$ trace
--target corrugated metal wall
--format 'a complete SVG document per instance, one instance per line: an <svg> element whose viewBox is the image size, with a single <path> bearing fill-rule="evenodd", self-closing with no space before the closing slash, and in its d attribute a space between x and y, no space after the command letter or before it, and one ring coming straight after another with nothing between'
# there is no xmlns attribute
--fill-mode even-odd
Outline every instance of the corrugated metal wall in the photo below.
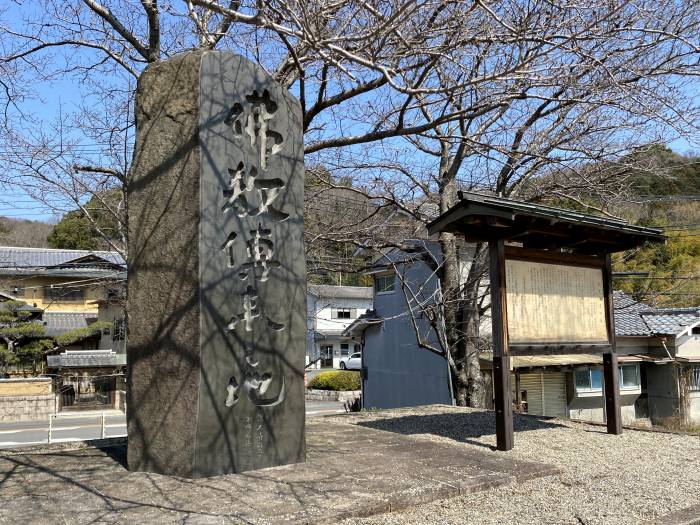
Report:
<svg viewBox="0 0 700 525"><path fill-rule="evenodd" d="M566 388L565 375L563 372L547 372L545 373L526 373L520 374L520 391L527 391L528 414L567 418ZM514 377L511 382L515 384Z"/></svg>

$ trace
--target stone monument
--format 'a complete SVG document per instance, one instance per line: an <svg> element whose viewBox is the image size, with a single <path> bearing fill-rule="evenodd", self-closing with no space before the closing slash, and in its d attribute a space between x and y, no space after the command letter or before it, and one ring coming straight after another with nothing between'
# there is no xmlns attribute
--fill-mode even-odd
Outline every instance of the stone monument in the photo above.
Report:
<svg viewBox="0 0 700 525"><path fill-rule="evenodd" d="M303 245L303 176L302 113L298 102L260 68L240 56L219 51L192 51L149 66L139 80L136 99L137 133L133 166L128 188L129 229L127 407L129 469L195 478L236 472L305 461L303 372L306 330L306 278Z"/></svg>

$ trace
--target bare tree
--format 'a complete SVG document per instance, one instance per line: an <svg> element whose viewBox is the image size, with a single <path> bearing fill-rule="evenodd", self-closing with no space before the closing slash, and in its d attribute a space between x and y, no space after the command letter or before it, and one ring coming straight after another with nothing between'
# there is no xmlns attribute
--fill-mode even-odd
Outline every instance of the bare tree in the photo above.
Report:
<svg viewBox="0 0 700 525"><path fill-rule="evenodd" d="M560 200L597 213L610 214L627 196L627 178L632 171L630 152L681 137L691 141L698 136L698 108L691 96L698 72L698 12L695 4L627 2L569 6L545 3L500 5L496 8L480 3L483 18L472 17L474 40L466 46L458 73L474 80L467 89L442 94L442 112L435 114L435 94L415 93L414 103L428 129L404 136L406 144L386 143L338 157L331 171L356 173L362 157L366 170L363 180L375 182L367 190L422 225L455 204L459 188L531 201ZM485 247L478 245L467 252L450 233L439 235L440 258L424 251L423 262L434 267L441 284L441 297L418 299L413 292L421 283L402 283L410 313L418 312L437 333L433 345L416 329L419 345L445 355L451 361L456 397L460 404L478 404L483 397L483 384L477 358L484 339L479 337L480 317L489 311L484 291ZM527 75L499 75L492 64L518 64L522 61L531 64ZM433 72L441 85L465 84L465 78L440 67ZM378 236L373 243L378 252L395 243ZM459 265L465 254L470 259L467 272ZM444 114L454 115L448 122L441 121ZM371 177L381 169L381 178Z"/></svg>
<svg viewBox="0 0 700 525"><path fill-rule="evenodd" d="M19 184L37 198L80 207L88 195L125 184L133 140L132 104L136 79L147 65L189 48L232 49L256 61L300 98L303 111L307 165L327 168L334 176L323 184L334 190L341 178L352 181L349 191L376 204L386 213L369 206L366 221L354 216L315 234L314 242L350 243L379 250L401 245L438 213L454 205L458 189L477 190L536 201L556 197L589 206L591 194L603 201L600 211L626 187L616 162L633 148L681 136L697 137L698 111L692 96L698 71L700 8L694 1L588 0L581 3L462 0L315 1L189 0L160 5L156 0L71 0L36 0L0 13L4 35L0 58L5 126L0 139L0 163L7 183ZM468 277L461 277L455 254L461 249L453 236L442 234L438 274L442 285L445 352L454 356L453 374L459 403L473 403L480 390L476 341L480 315L487 310L480 297L483 249L474 249ZM72 78L85 95L83 108L62 114L53 128L27 112L22 87L59 78Z"/></svg>

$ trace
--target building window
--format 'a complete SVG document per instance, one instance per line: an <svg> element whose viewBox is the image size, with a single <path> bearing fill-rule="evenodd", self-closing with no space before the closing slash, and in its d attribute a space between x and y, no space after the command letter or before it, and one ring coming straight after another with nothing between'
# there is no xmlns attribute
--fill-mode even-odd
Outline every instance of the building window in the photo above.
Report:
<svg viewBox="0 0 700 525"><path fill-rule="evenodd" d="M575 371L575 380L576 390L579 392L584 392L597 391L602 389L602 371L599 369L588 369L586 370L579 370Z"/></svg>
<svg viewBox="0 0 700 525"><path fill-rule="evenodd" d="M112 341L122 341L126 339L126 324L125 319L115 319L113 323L112 330Z"/></svg>
<svg viewBox="0 0 700 525"><path fill-rule="evenodd" d="M395 275L391 274L389 275L379 275L375 276L374 280L375 288L375 292L379 294L384 293L393 293L395 284Z"/></svg>
<svg viewBox="0 0 700 525"><path fill-rule="evenodd" d="M340 349L341 357L345 357L349 355L349 344L347 343L341 343L340 345Z"/></svg>
<svg viewBox="0 0 700 525"><path fill-rule="evenodd" d="M73 302L84 302L84 291L82 288L57 286L48 286L43 289L44 301L48 301L60 303Z"/></svg>
<svg viewBox="0 0 700 525"><path fill-rule="evenodd" d="M19 298L20 297L25 297L26 293L24 288L15 286L10 290L11 294Z"/></svg>
<svg viewBox="0 0 700 525"><path fill-rule="evenodd" d="M641 385L640 380L639 365L635 363L636 364L626 364L620 366L620 387L622 390L639 389Z"/></svg>
<svg viewBox="0 0 700 525"><path fill-rule="evenodd" d="M689 370L690 374L689 383L689 387L690 391L700 392L700 365L692 365Z"/></svg>
<svg viewBox="0 0 700 525"><path fill-rule="evenodd" d="M357 317L357 309L345 308L331 308L331 319L353 319Z"/></svg>
<svg viewBox="0 0 700 525"><path fill-rule="evenodd" d="M603 373L601 369L592 369L580 370L575 371L575 384L577 392L594 392L601 391L603 386ZM619 382L621 390L637 390L641 387L639 365L635 363L631 364L620 365L619 370L620 378Z"/></svg>

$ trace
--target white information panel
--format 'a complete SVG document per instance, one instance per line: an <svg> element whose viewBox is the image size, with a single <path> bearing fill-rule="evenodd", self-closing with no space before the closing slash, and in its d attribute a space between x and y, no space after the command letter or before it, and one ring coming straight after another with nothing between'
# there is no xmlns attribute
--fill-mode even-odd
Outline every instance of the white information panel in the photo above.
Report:
<svg viewBox="0 0 700 525"><path fill-rule="evenodd" d="M507 259L505 263L506 269L507 311L509 340L511 344L590 343L608 343L602 269Z"/></svg>

